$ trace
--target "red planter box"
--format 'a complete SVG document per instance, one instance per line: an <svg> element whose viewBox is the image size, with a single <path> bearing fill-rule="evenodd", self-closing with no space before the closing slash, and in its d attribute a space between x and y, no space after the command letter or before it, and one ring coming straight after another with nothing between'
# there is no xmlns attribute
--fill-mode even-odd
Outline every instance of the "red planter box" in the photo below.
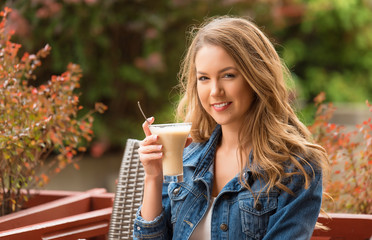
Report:
<svg viewBox="0 0 372 240"><path fill-rule="evenodd" d="M18 240L31 239L41 239L45 240L60 239L77 239L106 240L108 232L114 195L113 193L107 193L105 189L93 189L85 192L57 191L50 191L48 190L33 192L33 196L27 204L27 209L15 213L0 217L0 239ZM372 215L354 214L346 214L330 213L328 218L321 216L317 220L331 229L327 231L321 230L315 230L311 239L314 240L341 240L345 239L362 240L369 239L372 235Z"/></svg>
<svg viewBox="0 0 372 240"><path fill-rule="evenodd" d="M93 189L86 192L52 191L47 190L35 192L27 205L27 209L4 216L0 217L0 239L22 240L27 239L77 239L81 238L88 239L94 237L95 240L106 239L112 210L113 193L107 193L105 189Z"/></svg>
<svg viewBox="0 0 372 240"><path fill-rule="evenodd" d="M329 218L323 216L319 216L318 221L328 227L330 229L327 231L318 229L314 231L313 236L310 240L346 240L350 239L355 240L367 240L371 239L372 235L372 215L360 214L351 214L333 213L329 213Z"/></svg>

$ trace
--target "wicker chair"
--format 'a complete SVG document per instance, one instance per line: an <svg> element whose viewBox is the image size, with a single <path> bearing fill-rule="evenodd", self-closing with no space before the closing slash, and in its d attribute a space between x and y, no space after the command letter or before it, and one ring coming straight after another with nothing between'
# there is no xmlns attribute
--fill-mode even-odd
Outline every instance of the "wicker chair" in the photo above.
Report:
<svg viewBox="0 0 372 240"><path fill-rule="evenodd" d="M132 239L133 231L133 224L136 212L142 201L144 173L139 157L138 151L139 145L139 141L134 139L127 139L124 155L122 161L117 185L115 195L109 229L108 237L110 240L127 239Z"/></svg>

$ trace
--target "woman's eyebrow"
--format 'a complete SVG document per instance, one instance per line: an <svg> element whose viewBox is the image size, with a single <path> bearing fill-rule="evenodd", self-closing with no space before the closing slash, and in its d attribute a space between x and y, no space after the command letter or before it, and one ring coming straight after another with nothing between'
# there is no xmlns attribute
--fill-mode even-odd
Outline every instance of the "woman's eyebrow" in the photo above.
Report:
<svg viewBox="0 0 372 240"><path fill-rule="evenodd" d="M218 71L218 73L221 73L232 69L235 70L236 70L236 68L231 66L224 68ZM201 71L197 71L197 75L198 74L206 75L207 73Z"/></svg>

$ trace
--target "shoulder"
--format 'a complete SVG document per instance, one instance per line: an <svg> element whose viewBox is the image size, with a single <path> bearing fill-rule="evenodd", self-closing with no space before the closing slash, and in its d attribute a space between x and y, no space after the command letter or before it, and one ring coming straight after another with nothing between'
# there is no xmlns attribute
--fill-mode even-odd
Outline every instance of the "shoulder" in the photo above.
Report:
<svg viewBox="0 0 372 240"><path fill-rule="evenodd" d="M288 163L284 169L286 177L283 179L282 183L285 185L295 193L298 191L302 191L322 184L323 176L323 172L321 167L316 164L312 159L296 156L293 160Z"/></svg>
<svg viewBox="0 0 372 240"><path fill-rule="evenodd" d="M196 160L197 160L203 151L206 145L206 142L200 143L192 142L189 146L184 149L183 155L183 159L184 165L194 165Z"/></svg>
<svg viewBox="0 0 372 240"><path fill-rule="evenodd" d="M195 166L197 162L200 158L202 156L210 150L210 151L214 151L220 138L222 133L221 130L221 126L217 125L210 137L207 141L203 142L194 142L184 149L183 156L184 167L185 166Z"/></svg>
<svg viewBox="0 0 372 240"><path fill-rule="evenodd" d="M285 161L283 163L284 172L288 174L289 173L295 173L300 172L305 173L311 176L317 175L318 174L322 172L322 168L314 158L314 156L307 156L303 154L296 154L292 153L289 158Z"/></svg>

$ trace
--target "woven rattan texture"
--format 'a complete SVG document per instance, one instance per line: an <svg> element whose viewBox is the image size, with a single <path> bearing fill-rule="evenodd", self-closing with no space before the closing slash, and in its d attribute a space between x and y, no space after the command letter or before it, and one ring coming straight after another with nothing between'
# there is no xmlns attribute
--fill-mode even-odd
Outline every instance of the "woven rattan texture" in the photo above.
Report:
<svg viewBox="0 0 372 240"><path fill-rule="evenodd" d="M138 151L139 141L134 139L127 139L126 145L124 154L120 169L118 181L116 189L108 236L110 240L127 239L133 239L133 223L136 212L142 201L144 172L140 161Z"/></svg>

